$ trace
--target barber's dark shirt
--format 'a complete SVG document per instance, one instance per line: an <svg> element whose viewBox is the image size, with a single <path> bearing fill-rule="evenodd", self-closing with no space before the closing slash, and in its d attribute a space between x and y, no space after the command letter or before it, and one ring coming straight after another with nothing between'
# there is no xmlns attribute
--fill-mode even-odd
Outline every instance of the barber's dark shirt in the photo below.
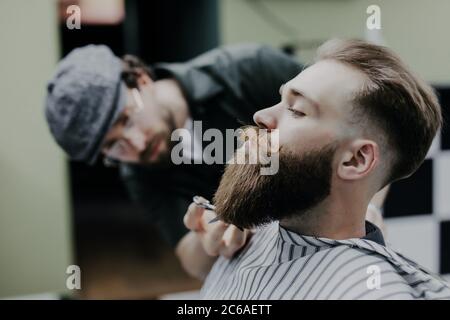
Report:
<svg viewBox="0 0 450 320"><path fill-rule="evenodd" d="M174 78L179 84L188 103L191 118L195 121L201 120L203 132L210 128L217 128L225 135L225 129L236 129L244 124L253 124L252 116L255 112L278 103L280 99L279 92L280 86L294 77L302 70L302 65L293 58L276 49L263 45L246 44L217 48L184 63L157 64L154 68L157 79ZM192 164L172 165L165 169L123 164L121 168L121 175L132 198L142 206L164 236L174 246L187 231L183 224L183 217L194 195L200 195L211 199L217 187L224 168L222 164L207 165L203 164Z"/></svg>

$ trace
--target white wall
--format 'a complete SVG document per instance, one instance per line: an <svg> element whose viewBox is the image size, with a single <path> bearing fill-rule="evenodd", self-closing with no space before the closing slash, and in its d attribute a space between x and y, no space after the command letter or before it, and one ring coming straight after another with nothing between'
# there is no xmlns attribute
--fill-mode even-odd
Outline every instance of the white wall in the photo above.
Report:
<svg viewBox="0 0 450 320"><path fill-rule="evenodd" d="M0 0L0 198L0 297L11 296L49 291L62 291L65 287L65 271L71 260L68 194L65 162L62 155L50 137L44 118L43 107L46 80L50 77L58 58L58 42L56 12L56 2L49 0Z"/></svg>
<svg viewBox="0 0 450 320"><path fill-rule="evenodd" d="M295 0L262 0L263 4L267 7L278 17L290 24L297 32L299 40L327 39L331 37L364 37L367 15L366 10L369 5L376 4L380 6L381 10L382 32L387 44L404 58L407 63L418 73L430 82L442 84L450 82L450 42L447 37L450 30L450 1L446 0ZM251 7L246 0L221 0L221 11L222 42L225 44L248 41L262 42L278 46L288 41L289 37L283 35L268 24L267 20L258 15ZM310 59L314 50L306 50L301 58Z"/></svg>

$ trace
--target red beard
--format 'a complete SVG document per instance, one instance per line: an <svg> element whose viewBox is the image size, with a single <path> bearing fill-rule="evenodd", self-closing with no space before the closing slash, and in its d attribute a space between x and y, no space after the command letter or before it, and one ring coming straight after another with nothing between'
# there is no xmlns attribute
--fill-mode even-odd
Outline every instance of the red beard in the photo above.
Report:
<svg viewBox="0 0 450 320"><path fill-rule="evenodd" d="M280 148L279 153L279 168L278 173L271 175L260 175L261 164L229 164L226 168L214 197L214 203L216 207L216 212L219 218L226 223L230 223L242 228L252 228L272 222L297 215L301 215L321 202L330 194L332 173L332 163L336 148L336 143L331 143L319 149L310 150L301 155L298 155Z"/></svg>

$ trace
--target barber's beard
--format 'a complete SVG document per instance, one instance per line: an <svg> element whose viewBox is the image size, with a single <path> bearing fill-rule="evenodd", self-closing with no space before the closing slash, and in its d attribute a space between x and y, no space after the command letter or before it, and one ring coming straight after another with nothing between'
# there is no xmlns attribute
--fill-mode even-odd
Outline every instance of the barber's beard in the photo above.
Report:
<svg viewBox="0 0 450 320"><path fill-rule="evenodd" d="M175 142L171 140L171 134L176 128L174 116L172 112L168 111L166 117L165 115L165 120L167 124L168 130L155 135L154 139L153 139L139 155L139 165L150 166L156 169L161 169L166 168L172 166L170 155L171 150L175 144ZM162 140L167 148L164 152L161 152L155 160L151 161L149 159L150 155L155 143Z"/></svg>
<svg viewBox="0 0 450 320"><path fill-rule="evenodd" d="M279 171L273 175L260 175L261 164L229 164L226 168L217 191L214 197L214 203L216 207L216 212L222 221L233 224L242 228L250 228L255 227L286 218L299 217L322 202L330 194L332 174L332 161L337 147L334 142L317 149L310 150L300 155L293 153L282 148L279 151Z"/></svg>

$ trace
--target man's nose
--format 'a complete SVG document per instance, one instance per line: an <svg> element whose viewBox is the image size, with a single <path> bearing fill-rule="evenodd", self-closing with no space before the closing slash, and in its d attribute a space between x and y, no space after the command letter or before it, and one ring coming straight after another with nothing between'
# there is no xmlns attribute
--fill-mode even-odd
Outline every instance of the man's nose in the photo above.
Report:
<svg viewBox="0 0 450 320"><path fill-rule="evenodd" d="M272 107L260 110L255 113L253 117L254 122L260 127L265 129L272 130L277 128L277 119L275 115L275 109L274 111L275 106Z"/></svg>
<svg viewBox="0 0 450 320"><path fill-rule="evenodd" d="M124 134L123 132L124 138L137 152L142 152L145 150L146 146L146 138L145 134L138 129L136 128L129 128L128 130L125 130Z"/></svg>

